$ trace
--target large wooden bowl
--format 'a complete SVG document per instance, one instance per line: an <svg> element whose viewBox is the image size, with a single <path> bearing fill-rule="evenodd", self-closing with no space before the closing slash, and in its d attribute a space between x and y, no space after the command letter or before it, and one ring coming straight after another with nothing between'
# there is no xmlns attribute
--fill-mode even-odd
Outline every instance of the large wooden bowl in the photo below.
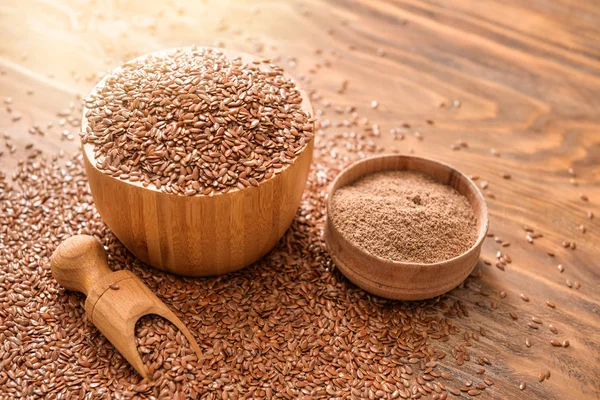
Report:
<svg viewBox="0 0 600 400"><path fill-rule="evenodd" d="M325 239L331 258L342 273L351 281L368 292L387 298L401 300L417 300L431 298L442 294L458 286L473 270L478 260L482 244L488 229L488 216L487 207L483 196L475 184L463 174L446 164L424 158L399 155L386 155L373 157L361 160L344 169L336 178L329 189L327 202L328 214L325 229ZM387 170L408 170L419 171L433 178L439 182L451 186L468 199L476 215L478 226L478 238L470 249L461 255L445 261L430 264L392 261L371 254L348 241L335 227L329 215L332 209L333 195L338 188L351 184L366 175Z"/></svg>
<svg viewBox="0 0 600 400"><path fill-rule="evenodd" d="M189 276L201 276L221 274L241 269L262 257L275 245L288 228L299 206L311 163L314 145L312 139L300 155L280 173L263 182L257 187L252 186L241 190L236 188L224 194L185 196L164 193L152 187L143 187L141 183L121 180L105 174L96 168L93 143L83 145L84 162L92 195L97 209L104 221L122 243L139 259L157 268L177 274ZM245 62L257 58L248 54L218 49L230 57L240 56ZM300 89L303 98L302 109L312 117L312 109L308 96ZM86 109L83 111L82 130L87 128ZM104 84L106 78L97 84L92 93L97 92ZM165 54L174 50L167 50L159 53Z"/></svg>

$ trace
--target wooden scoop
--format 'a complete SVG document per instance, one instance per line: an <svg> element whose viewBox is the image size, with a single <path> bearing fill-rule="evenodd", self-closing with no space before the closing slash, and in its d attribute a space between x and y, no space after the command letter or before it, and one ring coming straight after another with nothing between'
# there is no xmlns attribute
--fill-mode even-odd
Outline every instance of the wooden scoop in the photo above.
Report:
<svg viewBox="0 0 600 400"><path fill-rule="evenodd" d="M85 309L88 317L144 379L149 377L139 354L135 341L135 325L140 317L150 314L156 314L170 321L185 335L195 353L200 357L201 353L199 346L188 329L166 305L157 297L131 271L123 270L114 272L108 267L106 253L101 243L91 236L79 235L69 238L59 245L51 257L51 268L54 278L67 289L81 292L86 295Z"/></svg>

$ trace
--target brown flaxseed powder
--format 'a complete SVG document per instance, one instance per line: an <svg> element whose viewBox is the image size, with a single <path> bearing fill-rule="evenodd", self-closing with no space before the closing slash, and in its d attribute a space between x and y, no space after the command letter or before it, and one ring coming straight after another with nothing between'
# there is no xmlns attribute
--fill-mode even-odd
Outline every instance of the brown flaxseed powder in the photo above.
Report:
<svg viewBox="0 0 600 400"><path fill-rule="evenodd" d="M330 214L337 229L348 239L361 248L377 256L396 261L431 263L446 260L462 254L474 244L477 237L477 220L467 199L452 188L436 181L419 172L407 171L388 171L365 176L351 185L338 189L334 195Z"/></svg>

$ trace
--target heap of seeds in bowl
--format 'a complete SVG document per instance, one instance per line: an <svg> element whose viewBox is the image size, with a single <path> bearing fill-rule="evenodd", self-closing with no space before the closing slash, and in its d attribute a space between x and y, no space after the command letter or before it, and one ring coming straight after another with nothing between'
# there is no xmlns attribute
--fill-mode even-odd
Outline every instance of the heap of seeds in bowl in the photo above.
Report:
<svg viewBox="0 0 600 400"><path fill-rule="evenodd" d="M85 102L87 125L82 135L82 144L93 144L96 167L105 173L121 179L141 182L144 186L153 185L164 192L185 195L210 194L259 185L285 169L303 150L313 136L312 118L302 108L302 97L294 82L284 74L283 70L265 59L244 63L241 58L231 58L216 49L189 49L179 49L168 54L156 54L129 62L112 72Z"/></svg>
<svg viewBox="0 0 600 400"><path fill-rule="evenodd" d="M340 188L334 193L330 214L334 225L342 235L360 248L372 254L389 260L406 262L433 263L450 259L465 252L475 243L478 234L476 218L467 198L449 186L442 184L419 172L407 171L386 171L365 176L351 185Z"/></svg>

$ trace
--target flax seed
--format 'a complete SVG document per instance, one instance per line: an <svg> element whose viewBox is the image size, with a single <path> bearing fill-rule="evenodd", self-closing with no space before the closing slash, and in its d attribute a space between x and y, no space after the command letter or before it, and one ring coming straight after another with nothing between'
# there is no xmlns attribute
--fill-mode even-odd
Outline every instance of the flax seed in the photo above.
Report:
<svg viewBox="0 0 600 400"><path fill-rule="evenodd" d="M256 186L267 176L278 174L300 154L313 137L311 117L301 107L303 99L294 82L285 75L282 69L268 62L244 63L239 58L231 59L218 50L207 49L182 49L160 56L155 54L127 63L109 75L102 87L85 101L87 126L81 137L82 143L94 145L97 168L108 173L114 165L127 166L133 172L137 172L145 181L163 191L180 195L196 195L241 190L249 185ZM212 173L224 169L233 173L224 175Z"/></svg>

